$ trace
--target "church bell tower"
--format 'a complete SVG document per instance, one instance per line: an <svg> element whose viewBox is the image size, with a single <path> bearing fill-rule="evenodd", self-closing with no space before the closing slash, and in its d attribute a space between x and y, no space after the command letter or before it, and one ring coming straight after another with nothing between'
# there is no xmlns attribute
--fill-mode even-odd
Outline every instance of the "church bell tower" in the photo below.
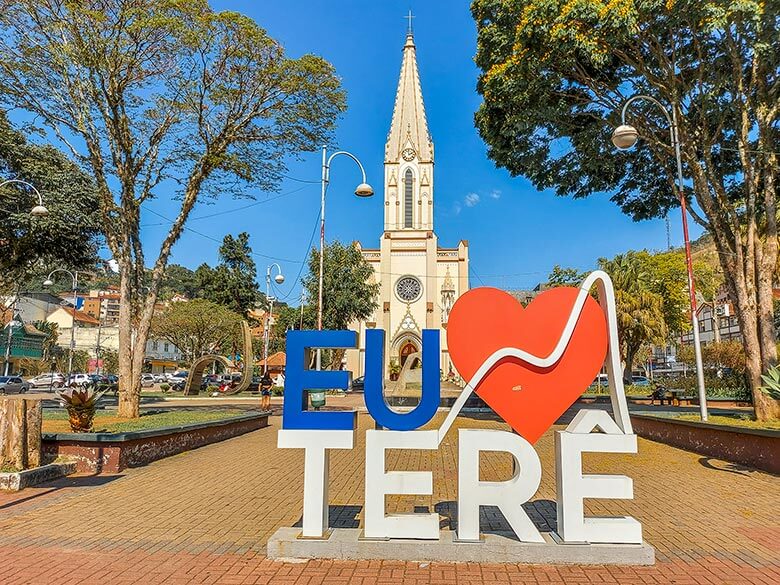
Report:
<svg viewBox="0 0 780 585"><path fill-rule="evenodd" d="M433 190L434 148L428 129L419 76L413 32L409 29L403 49L403 58L391 124L385 148L384 166L385 176L385 211L384 228L385 232L404 230L433 231Z"/></svg>

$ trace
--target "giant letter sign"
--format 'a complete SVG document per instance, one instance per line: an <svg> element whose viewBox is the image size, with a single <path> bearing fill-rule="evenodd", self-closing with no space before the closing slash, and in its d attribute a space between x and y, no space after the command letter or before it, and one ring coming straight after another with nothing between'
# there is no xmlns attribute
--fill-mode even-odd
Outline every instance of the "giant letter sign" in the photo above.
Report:
<svg viewBox="0 0 780 585"><path fill-rule="evenodd" d="M480 542L479 507L497 506L520 541L551 544L555 539L545 539L521 506L537 493L543 470L533 445L574 403L606 363L613 416L602 410L580 410L565 430L555 432L558 532L563 542L641 544L642 525L631 517L587 518L584 514L584 498L632 498L633 480L621 475L584 475L581 456L585 452L637 453L637 439L632 429L621 376L614 293L610 279L603 271L591 273L579 288L563 287L542 292L525 309L509 294L492 288L472 289L461 296L451 310L447 327L447 347L453 363L467 383L437 428L418 430L433 420L439 405L440 331L424 330L422 343L422 391L420 403L409 412L395 412L384 399L384 330L366 331L365 403L378 428L366 430L364 538L439 539L439 516L433 513L386 514L386 497L397 495L434 495L433 474L429 471L387 470L387 450L437 450L469 397L475 391L514 431L460 428L458 444L458 541ZM351 449L355 444L356 412L309 412L307 391L347 387L347 372L318 372L307 368L312 348L355 348L356 334L350 331L290 331L287 338L287 373L282 426L278 439L278 447L305 448L304 514L302 537L327 538L328 453L333 449ZM480 481L480 457L490 451L510 453L514 460L514 474L502 481ZM594 285L598 291L598 302L590 294Z"/></svg>

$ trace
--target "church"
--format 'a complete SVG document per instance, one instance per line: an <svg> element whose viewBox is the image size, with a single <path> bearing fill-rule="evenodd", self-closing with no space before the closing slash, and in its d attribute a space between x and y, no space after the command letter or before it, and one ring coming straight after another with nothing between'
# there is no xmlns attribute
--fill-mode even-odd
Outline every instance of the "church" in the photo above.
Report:
<svg viewBox="0 0 780 585"><path fill-rule="evenodd" d="M456 373L448 354L445 332L449 313L457 298L469 289L469 255L468 242L462 239L455 248L440 247L434 228L434 146L428 129L417 63L414 37L410 28L403 49L402 64L391 124L385 148L384 165L384 230L380 237L378 248L368 248L358 245L365 259L373 268L375 282L380 285L378 306L368 320L353 325L359 334L359 349L347 351L346 368L356 377L364 375L365 332L371 327L385 330L385 356L386 376L402 367L409 356L421 351L422 329L441 329L441 371L444 376Z"/></svg>

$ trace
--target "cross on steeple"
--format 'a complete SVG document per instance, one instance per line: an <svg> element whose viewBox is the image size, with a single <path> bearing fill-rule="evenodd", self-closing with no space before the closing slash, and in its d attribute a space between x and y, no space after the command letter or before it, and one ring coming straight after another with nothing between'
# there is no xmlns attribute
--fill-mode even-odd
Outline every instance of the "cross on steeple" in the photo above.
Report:
<svg viewBox="0 0 780 585"><path fill-rule="evenodd" d="M415 16L413 16L412 11L410 8L408 15L404 17L404 18L408 20L408 27L407 34L412 36L413 32L413 26L412 21Z"/></svg>

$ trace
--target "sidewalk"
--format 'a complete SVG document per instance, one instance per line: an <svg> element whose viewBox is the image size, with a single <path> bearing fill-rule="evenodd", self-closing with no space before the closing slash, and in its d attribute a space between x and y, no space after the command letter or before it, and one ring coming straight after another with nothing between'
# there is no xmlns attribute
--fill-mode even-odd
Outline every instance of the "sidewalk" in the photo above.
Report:
<svg viewBox="0 0 780 585"><path fill-rule="evenodd" d="M640 439L639 455L585 455L587 472L626 474L634 479L635 501L591 501L588 514L631 515L643 522L645 539L657 548L657 564L652 567L568 567L379 562L329 562L285 563L268 561L264 556L266 539L280 526L290 526L301 520L303 456L301 452L275 449L279 418L273 418L272 427L127 471L119 476L70 478L15 494L0 494L0 583L80 584L85 583L237 583L310 584L319 583L380 584L583 583L772 584L780 582L780 483L779 478ZM438 452L390 452L388 468L433 470L435 491L433 497L389 498L388 511L411 510L414 505L440 511L446 524L456 496L457 433L451 433ZM371 420L361 414L357 445L353 451L335 451L331 459L331 499L333 523L359 526L363 501L364 432ZM542 485L529 509L535 521L553 520L555 488L552 432L548 432L536 445L543 463ZM484 480L509 477L509 457L492 452L484 457ZM456 426L505 429L502 423L463 416Z"/></svg>

